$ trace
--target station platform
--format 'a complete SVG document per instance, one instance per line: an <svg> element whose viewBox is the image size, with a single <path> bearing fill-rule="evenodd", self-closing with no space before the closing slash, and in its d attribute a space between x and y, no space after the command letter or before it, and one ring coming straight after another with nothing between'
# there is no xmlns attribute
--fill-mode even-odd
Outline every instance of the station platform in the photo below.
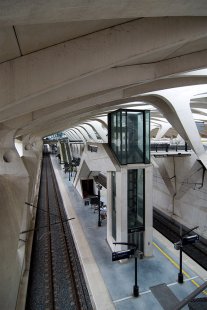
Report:
<svg viewBox="0 0 207 310"><path fill-rule="evenodd" d="M68 218L74 217L75 219L70 221L70 225L74 238L85 276L90 295L93 303L94 309L101 310L117 309L122 310L131 310L135 309L146 310L150 309L157 310L165 309L168 310L173 309L173 305L182 300L207 280L207 272L187 256L183 252L183 265L184 283L180 285L177 281L179 269L179 251L175 250L172 243L154 229L153 238L153 257L138 260L138 275L139 297L133 297L134 275L134 259L112 262L112 253L106 241L106 220L102 220L102 226L98 228L98 214L94 212L90 205L85 205L83 200L73 185L68 179L68 173L64 174L63 165L59 164L57 158L51 156L54 169ZM198 297L207 297L207 291L203 291ZM182 309L188 309L187 305ZM116 251L116 245L113 250Z"/></svg>

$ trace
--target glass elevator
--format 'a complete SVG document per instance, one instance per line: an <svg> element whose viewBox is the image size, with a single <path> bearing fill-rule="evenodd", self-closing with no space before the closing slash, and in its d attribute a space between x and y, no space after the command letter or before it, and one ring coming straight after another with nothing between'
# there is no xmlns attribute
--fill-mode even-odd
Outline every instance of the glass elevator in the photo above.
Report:
<svg viewBox="0 0 207 310"><path fill-rule="evenodd" d="M112 238L117 242L122 242L135 243L141 252L145 252L145 246L146 228L152 227L152 220L149 218L152 214L152 205L151 201L152 193L152 183L150 178L152 177L152 167L150 163L150 112L146 110L136 110L120 109L108 114L108 144L120 168L118 172L111 172L111 187L110 191L111 197L111 228ZM150 199L146 194L146 189L150 194ZM123 218L126 215L125 223ZM146 214L146 206L148 209ZM152 241L148 240L148 244Z"/></svg>

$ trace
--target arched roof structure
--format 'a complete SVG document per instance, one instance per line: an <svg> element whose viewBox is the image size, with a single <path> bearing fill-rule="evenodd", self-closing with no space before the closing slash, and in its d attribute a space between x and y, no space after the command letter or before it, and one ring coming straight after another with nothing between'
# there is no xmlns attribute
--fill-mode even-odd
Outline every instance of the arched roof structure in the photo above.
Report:
<svg viewBox="0 0 207 310"><path fill-rule="evenodd" d="M68 1L67 5L61 1L48 4L35 4L18 1L18 10L15 10L17 4L10 1L6 4L1 4L2 9L0 14L1 34L2 38L7 38L2 46L0 54L0 78L1 82L0 93L1 102L0 107L0 123L10 130L14 130L15 137L36 136L41 137L76 126L103 115L122 104L135 101L135 97L149 92L189 85L206 84L207 50L207 18L200 15L205 15L207 8L205 1L188 1L188 7L183 0L171 5L171 1L158 1L155 6L154 1L130 3L126 5L115 0L109 3L96 1L84 7L85 1L79 1L74 4ZM199 109L199 100L193 102ZM205 102L205 93L201 97ZM92 22L90 13L94 16ZM62 9L64 5L64 14Z"/></svg>

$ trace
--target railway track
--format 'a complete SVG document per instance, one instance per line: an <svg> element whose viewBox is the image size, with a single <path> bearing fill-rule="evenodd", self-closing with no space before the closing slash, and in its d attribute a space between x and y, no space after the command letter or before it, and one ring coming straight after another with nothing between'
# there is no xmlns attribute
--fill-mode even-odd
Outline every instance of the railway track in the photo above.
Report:
<svg viewBox="0 0 207 310"><path fill-rule="evenodd" d="M156 209L154 207L153 214L153 225L156 230L157 230L173 243L179 241L180 237L180 227L179 223L174 220L169 218L162 213ZM186 245L183 249L184 252L206 270L207 270L207 242L204 238L200 237L198 243ZM186 233L189 229L185 227L182 227L182 233Z"/></svg>
<svg viewBox="0 0 207 310"><path fill-rule="evenodd" d="M33 245L31 268L30 273L26 306L25 310L80 310L93 310L92 306L75 246L66 215L63 205L62 200L55 177L50 158L48 155L44 155L43 161L40 192Z"/></svg>

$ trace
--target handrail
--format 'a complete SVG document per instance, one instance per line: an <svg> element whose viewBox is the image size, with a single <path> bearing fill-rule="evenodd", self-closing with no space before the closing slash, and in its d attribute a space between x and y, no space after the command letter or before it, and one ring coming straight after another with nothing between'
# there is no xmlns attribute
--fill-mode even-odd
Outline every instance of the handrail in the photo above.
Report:
<svg viewBox="0 0 207 310"><path fill-rule="evenodd" d="M184 151L186 152L192 149L186 144L172 144L165 142L167 143L161 143L151 142L150 146L151 150L152 151L156 152L163 151L167 152L170 151L174 151L178 152L179 151Z"/></svg>
<svg viewBox="0 0 207 310"><path fill-rule="evenodd" d="M174 310L179 310L181 309L186 305L195 297L204 290L207 286L207 281L205 281L200 287L195 290L190 294L186 297L180 302L175 306Z"/></svg>

